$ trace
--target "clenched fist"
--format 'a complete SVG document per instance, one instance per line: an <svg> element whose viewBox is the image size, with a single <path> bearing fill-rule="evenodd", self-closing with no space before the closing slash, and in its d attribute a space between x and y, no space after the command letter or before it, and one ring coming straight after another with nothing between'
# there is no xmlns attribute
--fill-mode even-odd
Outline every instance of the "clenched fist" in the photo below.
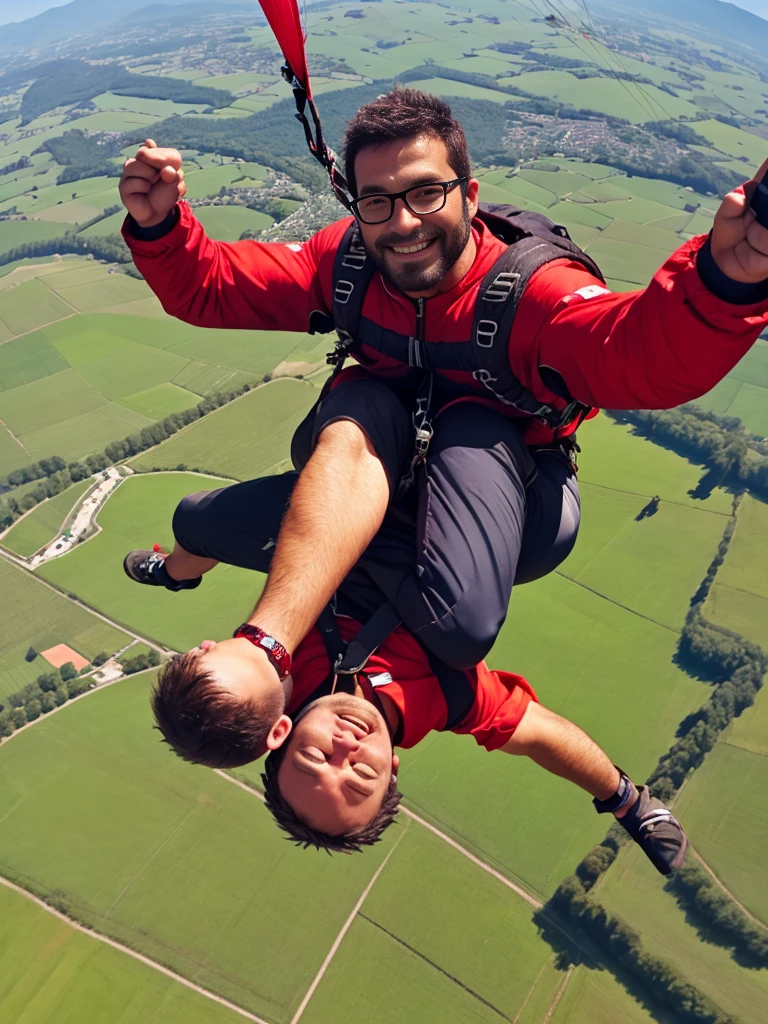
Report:
<svg viewBox="0 0 768 1024"><path fill-rule="evenodd" d="M755 284L768 280L768 228L762 226L757 220L756 215L750 204L753 193L768 170L767 160L751 181L726 195L716 215L712 232L712 255L720 270L730 278L738 282Z"/></svg>
<svg viewBox="0 0 768 1024"><path fill-rule="evenodd" d="M162 222L186 193L181 154L175 149L158 148L153 140L148 139L133 158L126 160L119 186L120 198L127 210L141 227L151 227Z"/></svg>

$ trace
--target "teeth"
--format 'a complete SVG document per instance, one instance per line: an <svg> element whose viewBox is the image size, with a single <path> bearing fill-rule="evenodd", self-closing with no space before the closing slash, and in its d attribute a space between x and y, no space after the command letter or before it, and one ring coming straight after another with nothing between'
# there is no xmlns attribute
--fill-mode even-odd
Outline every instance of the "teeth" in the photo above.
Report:
<svg viewBox="0 0 768 1024"><path fill-rule="evenodd" d="M409 247L402 247L392 246L393 251L397 253L404 254L416 252L426 248L430 244L429 240Z"/></svg>

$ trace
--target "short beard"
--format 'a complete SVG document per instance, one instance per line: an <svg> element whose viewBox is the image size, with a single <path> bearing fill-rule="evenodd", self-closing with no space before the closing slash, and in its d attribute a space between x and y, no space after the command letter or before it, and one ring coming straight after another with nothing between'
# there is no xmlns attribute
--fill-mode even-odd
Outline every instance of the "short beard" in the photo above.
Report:
<svg viewBox="0 0 768 1024"><path fill-rule="evenodd" d="M363 239L366 251L384 278L403 292L419 292L432 290L443 279L459 260L469 241L471 233L471 221L467 200L462 203L463 216L451 231L428 234L423 231L411 238L401 239L386 235L373 246L369 246ZM435 247L439 250L436 260L430 251L430 257L435 261L425 268L415 264L394 268L389 263L387 246L392 244L405 245L412 245L428 239L436 239Z"/></svg>

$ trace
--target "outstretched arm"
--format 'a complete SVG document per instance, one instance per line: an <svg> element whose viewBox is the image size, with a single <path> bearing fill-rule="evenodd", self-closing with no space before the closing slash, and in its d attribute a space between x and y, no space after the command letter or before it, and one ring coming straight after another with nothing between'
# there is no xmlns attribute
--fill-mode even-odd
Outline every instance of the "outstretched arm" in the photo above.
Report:
<svg viewBox="0 0 768 1024"><path fill-rule="evenodd" d="M537 703L531 701L514 733L501 750L510 754L526 756L544 769L577 785L599 800L607 800L617 792L620 780L620 773L602 749L578 726Z"/></svg>

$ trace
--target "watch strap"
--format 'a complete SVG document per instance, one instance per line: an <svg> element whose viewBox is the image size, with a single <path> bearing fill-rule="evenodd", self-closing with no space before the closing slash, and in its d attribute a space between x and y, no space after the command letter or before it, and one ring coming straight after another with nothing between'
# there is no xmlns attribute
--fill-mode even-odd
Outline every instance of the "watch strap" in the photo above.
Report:
<svg viewBox="0 0 768 1024"><path fill-rule="evenodd" d="M233 632L233 638L245 638L255 645L263 649L276 669L281 680L285 678L291 671L292 659L288 651L280 642L260 628L245 622Z"/></svg>

